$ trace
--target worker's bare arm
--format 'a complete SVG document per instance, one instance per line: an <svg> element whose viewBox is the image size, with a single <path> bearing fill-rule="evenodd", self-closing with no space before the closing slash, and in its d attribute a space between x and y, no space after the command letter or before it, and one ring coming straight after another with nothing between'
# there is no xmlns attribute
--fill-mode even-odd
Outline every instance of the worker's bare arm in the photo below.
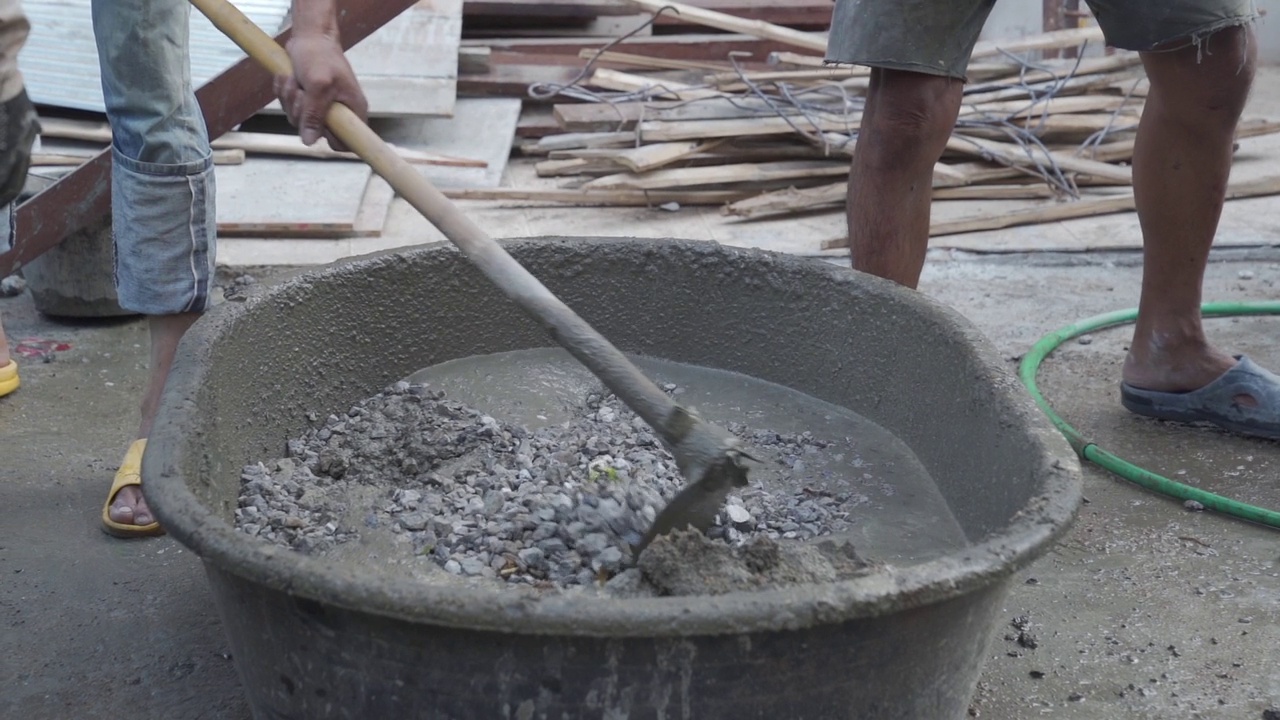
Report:
<svg viewBox="0 0 1280 720"><path fill-rule="evenodd" d="M334 137L325 130L325 117L333 102L341 102L364 119L367 115L367 101L341 46L338 29L336 0L292 0L293 31L286 46L295 69L293 76L278 76L275 81L275 90L290 121L297 128L304 143L310 146L323 136L336 148L343 149Z"/></svg>

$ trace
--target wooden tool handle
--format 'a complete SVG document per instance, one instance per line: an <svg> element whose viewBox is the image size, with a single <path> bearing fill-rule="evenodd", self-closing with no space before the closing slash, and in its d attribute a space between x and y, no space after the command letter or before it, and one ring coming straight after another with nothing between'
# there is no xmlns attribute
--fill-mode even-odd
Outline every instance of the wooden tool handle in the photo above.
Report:
<svg viewBox="0 0 1280 720"><path fill-rule="evenodd" d="M554 295L548 289L457 208L418 171L395 152L348 107L334 103L325 120L331 132L366 163L465 254L500 289L548 330L554 339L596 375L674 448L688 431L687 418L677 405L607 340ZM216 27L274 75L293 75L293 67L286 51L227 0L189 0Z"/></svg>

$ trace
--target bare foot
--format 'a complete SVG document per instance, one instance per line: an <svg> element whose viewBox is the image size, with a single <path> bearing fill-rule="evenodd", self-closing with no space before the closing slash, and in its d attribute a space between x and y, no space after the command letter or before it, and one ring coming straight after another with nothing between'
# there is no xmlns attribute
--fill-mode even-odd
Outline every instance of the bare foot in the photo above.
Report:
<svg viewBox="0 0 1280 720"><path fill-rule="evenodd" d="M122 488L114 498L109 510L109 517L115 522L128 525L145 526L153 523L155 519L147 505L140 486L133 485Z"/></svg>

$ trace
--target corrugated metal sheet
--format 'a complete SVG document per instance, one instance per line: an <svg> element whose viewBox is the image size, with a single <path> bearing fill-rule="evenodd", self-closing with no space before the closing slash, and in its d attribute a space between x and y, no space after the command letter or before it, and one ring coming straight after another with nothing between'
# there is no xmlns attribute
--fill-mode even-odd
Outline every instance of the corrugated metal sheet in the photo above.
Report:
<svg viewBox="0 0 1280 720"><path fill-rule="evenodd" d="M36 103L89 111L104 112L104 105L89 0L23 0L23 7L32 25L31 35L18 57L29 94ZM193 8L191 15L191 70L194 83L198 87L242 59L245 55L235 44L224 36L201 14ZM260 27L273 34L281 27L289 11L290 0L233 0L233 4Z"/></svg>

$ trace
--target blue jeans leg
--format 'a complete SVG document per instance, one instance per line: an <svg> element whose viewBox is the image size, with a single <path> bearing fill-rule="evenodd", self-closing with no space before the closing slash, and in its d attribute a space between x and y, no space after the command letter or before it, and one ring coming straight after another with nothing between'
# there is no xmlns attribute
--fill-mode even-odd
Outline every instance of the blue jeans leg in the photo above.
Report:
<svg viewBox="0 0 1280 720"><path fill-rule="evenodd" d="M194 93L189 66L189 4L184 0L92 0L92 11L107 115L113 132L112 209L117 294L122 308L143 314L158 315L204 311L210 306L216 247L216 186L207 129Z"/></svg>

